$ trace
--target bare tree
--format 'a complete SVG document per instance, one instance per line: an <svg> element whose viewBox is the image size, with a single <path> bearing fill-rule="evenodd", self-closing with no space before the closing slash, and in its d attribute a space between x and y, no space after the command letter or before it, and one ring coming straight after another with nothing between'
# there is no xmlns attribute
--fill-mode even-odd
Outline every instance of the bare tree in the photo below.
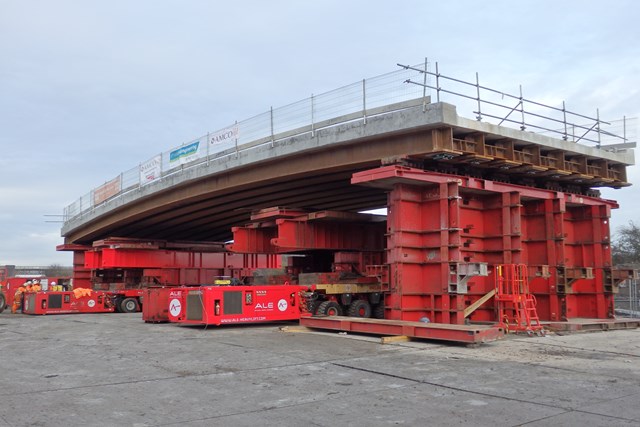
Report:
<svg viewBox="0 0 640 427"><path fill-rule="evenodd" d="M44 275L48 277L64 277L71 276L73 272L73 268L71 267L62 266L58 264L53 264L48 266L44 272Z"/></svg>
<svg viewBox="0 0 640 427"><path fill-rule="evenodd" d="M614 264L640 264L640 228L631 220L628 225L622 226L618 229L613 241L612 250L613 260Z"/></svg>

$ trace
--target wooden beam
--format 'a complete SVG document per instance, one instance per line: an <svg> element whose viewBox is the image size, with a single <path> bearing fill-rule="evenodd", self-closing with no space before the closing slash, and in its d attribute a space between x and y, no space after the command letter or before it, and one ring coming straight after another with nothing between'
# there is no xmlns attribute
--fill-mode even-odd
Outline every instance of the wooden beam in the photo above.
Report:
<svg viewBox="0 0 640 427"><path fill-rule="evenodd" d="M466 318L482 305L495 295L495 289L493 289L479 299L464 310L464 318Z"/></svg>
<svg viewBox="0 0 640 427"><path fill-rule="evenodd" d="M400 336L389 336L381 337L380 340L381 344L389 344L401 342L408 342L412 340L411 337L403 335L398 335Z"/></svg>

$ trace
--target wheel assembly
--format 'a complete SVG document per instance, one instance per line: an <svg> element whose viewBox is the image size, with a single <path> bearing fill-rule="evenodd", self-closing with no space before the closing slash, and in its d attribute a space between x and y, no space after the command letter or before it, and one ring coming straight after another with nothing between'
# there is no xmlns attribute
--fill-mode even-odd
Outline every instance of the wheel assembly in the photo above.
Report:
<svg viewBox="0 0 640 427"><path fill-rule="evenodd" d="M371 317L372 311L371 306L368 301L364 300L354 300L350 305L348 311L348 315L351 317L367 318Z"/></svg>
<svg viewBox="0 0 640 427"><path fill-rule="evenodd" d="M384 319L385 311L384 302L381 302L381 303L375 306L373 310L373 317L377 319Z"/></svg>
<svg viewBox="0 0 640 427"><path fill-rule="evenodd" d="M337 302L333 301L323 301L318 307L316 313L317 315L334 316L342 316L342 308Z"/></svg>
<svg viewBox="0 0 640 427"><path fill-rule="evenodd" d="M124 313L133 313L138 311L138 304L135 298L127 298L123 299L119 306L120 306L120 311Z"/></svg>

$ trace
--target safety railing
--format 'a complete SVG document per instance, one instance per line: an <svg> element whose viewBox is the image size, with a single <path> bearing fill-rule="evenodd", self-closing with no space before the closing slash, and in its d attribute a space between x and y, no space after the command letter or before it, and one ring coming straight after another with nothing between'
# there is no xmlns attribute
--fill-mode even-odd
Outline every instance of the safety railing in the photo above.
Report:
<svg viewBox="0 0 640 427"><path fill-rule="evenodd" d="M534 129L536 133L548 134L570 141L593 145L599 148L604 145L617 144L624 146L635 139L637 120L624 118L616 121L603 121L598 108L594 117L567 110L565 100L558 106L549 105L524 97L521 85L518 94L512 94L481 85L478 73L475 74L475 82L469 82L440 73L437 61L433 73L426 67L397 64L401 68L421 73L428 78L407 79L406 83L434 91L437 102L444 101L448 95L455 98L458 109L464 110L471 109L477 121L488 121L501 126L518 128L523 131Z"/></svg>
<svg viewBox="0 0 640 427"><path fill-rule="evenodd" d="M635 279L628 279L621 284L619 292L615 297L616 313L621 315L624 317L633 317L640 318L640 301L639 280Z"/></svg>
<svg viewBox="0 0 640 427"><path fill-rule="evenodd" d="M429 98L435 90L438 103L448 96L452 96L458 111L467 111L469 106L464 105L464 101L473 101L474 106L469 107L478 120L494 119L501 126L517 125L523 132L530 127L546 132L560 133L563 139L602 146L605 139L625 143L629 141L627 130L628 119L624 119L622 135L608 131L605 127L610 123L600 120L599 113L595 119L584 115L569 112L564 108L551 107L522 97L508 94L481 86L476 73L476 84L439 74L436 62L436 73L431 71L427 60L422 65L402 66L398 70L361 81L278 108L271 108L265 112L245 120L236 122L230 125L158 154L89 192L63 209L63 219L65 223L87 214L97 207L133 191L139 190L149 183L160 181L167 177L210 161L253 149L292 136L307 134L314 135L319 130L350 121L360 120L366 123L368 117L405 108L407 100L423 104L424 112ZM517 101L511 106L486 98L486 94ZM562 131L554 130L542 124L544 120L563 124ZM541 113L546 110L562 114L562 119ZM566 120L573 117L582 120L582 125ZM515 154L524 158L531 154L523 150ZM473 142L459 140L459 144L468 144ZM578 139L574 136L579 132L585 131ZM512 118L514 114L520 115L519 121ZM500 154L500 147L495 147L496 154ZM451 83L451 87L444 87L444 83ZM501 110L508 113L498 115Z"/></svg>

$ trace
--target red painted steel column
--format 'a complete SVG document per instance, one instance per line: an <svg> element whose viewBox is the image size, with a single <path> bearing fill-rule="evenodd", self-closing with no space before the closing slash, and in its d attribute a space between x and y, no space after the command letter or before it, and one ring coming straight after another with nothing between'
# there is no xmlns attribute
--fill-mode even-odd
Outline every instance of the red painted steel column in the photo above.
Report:
<svg viewBox="0 0 640 427"><path fill-rule="evenodd" d="M390 266L390 294L385 301L389 310L387 318L414 321L426 317L432 322L445 323L464 323L462 312L465 307L463 296L449 295L448 287L450 271L450 263L462 262L461 250L460 200L457 181L430 185L414 186L403 184L395 184L388 198L387 262Z"/></svg>
<svg viewBox="0 0 640 427"><path fill-rule="evenodd" d="M91 277L91 269L86 267L85 266L85 250L73 250L73 288L92 288Z"/></svg>
<svg viewBox="0 0 640 427"><path fill-rule="evenodd" d="M547 261L546 263L549 267L550 276L547 281L547 285L549 296L549 318L543 318L543 320L566 320L566 301L564 296L558 293L558 280L560 280L556 266L564 266L564 245L563 216L566 209L564 200L560 198L549 199L544 201L545 209L545 225L546 233Z"/></svg>

